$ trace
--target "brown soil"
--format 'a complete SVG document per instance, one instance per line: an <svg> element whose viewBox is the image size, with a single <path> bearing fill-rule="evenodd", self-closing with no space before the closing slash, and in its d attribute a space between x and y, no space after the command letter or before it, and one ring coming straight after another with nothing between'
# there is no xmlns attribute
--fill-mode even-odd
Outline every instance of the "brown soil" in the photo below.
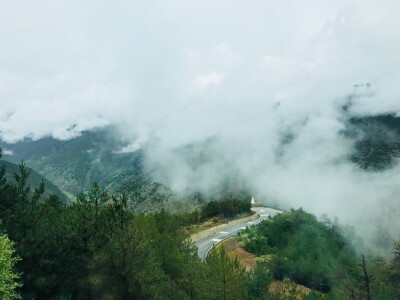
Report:
<svg viewBox="0 0 400 300"><path fill-rule="evenodd" d="M233 238L230 238L219 244L224 247L226 251L228 256L231 258L235 258L245 267L246 271L250 270L254 267L256 262L255 263L256 256L253 254L248 252L238 245L238 244L237 240Z"/></svg>
<svg viewBox="0 0 400 300"><path fill-rule="evenodd" d="M245 267L246 271L250 271L251 269L255 267L256 261L256 256L253 254L248 252L241 247L239 245L237 240L233 238L229 238L218 245L217 247L224 247L225 251L226 251L228 256L233 259L235 258ZM294 296L299 300L301 300L307 295L311 292L311 289L297 284L293 282L289 282L273 281L269 287L269 291L274 294L278 294L283 297Z"/></svg>
<svg viewBox="0 0 400 300"><path fill-rule="evenodd" d="M311 292L311 289L308 288L301 285L299 285L293 282L288 282L274 281L270 284L269 289L269 291L274 294L278 294L282 296L288 297L289 295L293 297L295 295L296 299L301 300Z"/></svg>

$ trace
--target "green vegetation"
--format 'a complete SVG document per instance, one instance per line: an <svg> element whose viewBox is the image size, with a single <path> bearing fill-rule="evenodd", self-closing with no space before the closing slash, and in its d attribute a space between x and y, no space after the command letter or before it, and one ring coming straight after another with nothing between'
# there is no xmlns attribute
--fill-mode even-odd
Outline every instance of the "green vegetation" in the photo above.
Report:
<svg viewBox="0 0 400 300"><path fill-rule="evenodd" d="M238 261L229 259L223 247L219 249L210 253L206 259L207 265L210 266L205 274L205 278L204 287L208 290L207 299L245 299L247 292L245 278L246 275L244 267L240 265Z"/></svg>
<svg viewBox="0 0 400 300"><path fill-rule="evenodd" d="M5 155L4 159L16 164L23 159L27 166L34 169L55 184L63 191L73 195L91 190L92 182L96 182L110 194L117 193L126 195L128 199L128 208L138 213L150 213L165 209L170 212L182 212L181 202L189 203L190 208L187 212L199 207L207 202L229 198L242 199L250 197L240 180L233 174L213 190L206 194L191 190L187 191L183 196L175 194L165 185L154 180L160 170L157 166L145 168L145 155L141 149L131 153L123 153L115 152L127 145L127 141L120 136L116 128L110 126L99 130L82 132L81 136L65 141L58 140L48 137L35 141L29 139L13 144L9 144L0 141L3 146L13 151L13 155ZM177 150L189 165L194 169L213 162L209 154L212 148L212 141L191 145ZM193 154L193 146L197 151ZM45 183L50 188L49 184Z"/></svg>
<svg viewBox="0 0 400 300"><path fill-rule="evenodd" d="M12 243L2 236L1 241L5 243L8 250L13 245L16 257L11 250L3 251L4 263L0 265L2 274L7 274L0 281L2 292L7 293L3 298L10 299L15 290L24 299L234 299L247 297L247 286L244 269L235 261L230 260L223 251L209 256L206 262L202 262L197 255L197 251L180 232L185 224L196 221L191 214L170 214L163 210L157 213L135 215L128 210L126 195L111 196L95 184L89 193L80 193L72 205L67 205L55 195L42 199L45 189L43 183L32 191L27 183L30 173L23 164L19 164L19 172L15 174L13 181L7 180L4 164L0 172L0 208L1 230L7 233ZM15 274L20 274L20 281Z"/></svg>
<svg viewBox="0 0 400 300"><path fill-rule="evenodd" d="M355 150L350 159L362 168L368 170L383 170L389 168L395 163L395 159L400 156L400 117L396 116L393 114L383 114L381 115L362 117L354 117L350 118L347 128L344 132L345 135L355 140L354 149Z"/></svg>
<svg viewBox="0 0 400 300"><path fill-rule="evenodd" d="M206 204L202 207L201 212L201 219L205 219L219 215L221 215L225 217L230 218L238 214L246 212L249 213L251 212L251 204L250 199L248 200L227 199L220 201L213 201Z"/></svg>
<svg viewBox="0 0 400 300"><path fill-rule="evenodd" d="M265 299L269 294L269 287L273 279L271 273L268 269L268 265L262 261L258 261L255 266L253 270L252 270L246 274L246 282L247 282L249 298L252 299Z"/></svg>
<svg viewBox="0 0 400 300"><path fill-rule="evenodd" d="M400 294L400 243L396 244L393 259L389 262L377 257L359 257L343 237L339 224L325 219L323 223L301 210L279 215L245 231L239 237L240 243L249 251L260 256L255 268L248 273L236 260L229 259L223 248L211 252L204 263L197 257L197 249L186 240L185 226L198 223L203 219L222 214L226 217L249 211L249 201L231 199L205 205L202 209L189 213L172 214L164 210L149 214L133 214L129 207L126 195L111 195L95 184L89 192L78 194L75 201L69 205L54 194L46 196L44 181L33 189L28 183L31 173L22 162L11 181L3 164L0 170L0 299L10 299L19 295L23 299L289 299L286 288L277 287L277 292L270 292L269 287L273 279L291 280L324 293L327 299L396 299ZM322 295L312 291L306 299L318 299Z"/></svg>
<svg viewBox="0 0 400 300"><path fill-rule="evenodd" d="M271 255L269 267L275 279L282 280L286 277L294 281L299 284L324 292L329 292L333 284L340 276L340 271L350 264L355 257L354 252L347 245L345 240L338 231L337 225L333 225L328 227L319 221L312 215L305 212L301 210L292 210L291 213L278 215L274 219L270 219L263 222L257 227L248 229L239 235L240 244L248 251L259 255Z"/></svg>
<svg viewBox="0 0 400 300"><path fill-rule="evenodd" d="M14 299L19 297L16 292L16 288L20 286L17 281L19 277L15 272L15 265L18 260L14 255L13 243L10 241L6 235L2 234L0 237L0 299Z"/></svg>
<svg viewBox="0 0 400 300"><path fill-rule="evenodd" d="M58 196L61 200L69 202L69 200L65 193L61 191L58 187L44 177L39 174L33 169L27 169L30 174L27 180L27 184L31 186L33 189L39 187L42 182L46 185L46 190L43 195L43 198L46 198L53 194ZM5 177L10 181L14 181L14 174L19 172L19 165L2 160L0 160L0 166L4 165L6 172Z"/></svg>
<svg viewBox="0 0 400 300"><path fill-rule="evenodd" d="M63 190L75 195L83 191L90 191L93 181L110 191L117 191L123 193L133 192L146 193L139 188L152 184L151 178L143 170L143 154L140 150L130 154L113 152L126 145L110 128L89 132L83 132L81 136L65 141L57 140L49 137L34 141L27 139L22 142L10 145L4 143L8 149L12 149L13 155L5 156L6 160L17 163L23 159L27 165L45 176ZM153 190L148 192L150 194L155 193L153 185Z"/></svg>
<svg viewBox="0 0 400 300"><path fill-rule="evenodd" d="M225 223L229 220L240 218L243 218L251 214L251 205L250 200L225 199L220 201L212 201L205 204L200 209L196 209L189 213L176 213L172 214L176 224L179 224L180 228L180 233L187 237L193 234L212 227ZM166 212L162 208L161 211Z"/></svg>
<svg viewBox="0 0 400 300"><path fill-rule="evenodd" d="M258 260L264 263L275 280L289 280L326 294L332 299L370 299L367 295L372 295L377 299L395 299L400 296L400 264L396 257L400 257L400 244L396 245L395 259L389 263L381 258L372 257L364 258L359 257L343 235L341 226L337 222L332 222L326 218L321 222L314 216L299 209L266 220L257 226L249 228L238 234L239 244L246 250L259 256Z"/></svg>

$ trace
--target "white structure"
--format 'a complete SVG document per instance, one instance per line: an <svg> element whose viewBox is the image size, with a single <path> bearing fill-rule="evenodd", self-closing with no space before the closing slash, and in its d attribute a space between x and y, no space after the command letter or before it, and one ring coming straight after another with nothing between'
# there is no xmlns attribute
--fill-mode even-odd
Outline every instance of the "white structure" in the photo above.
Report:
<svg viewBox="0 0 400 300"><path fill-rule="evenodd" d="M255 200L253 196L252 195L251 203L252 205L255 204Z"/></svg>

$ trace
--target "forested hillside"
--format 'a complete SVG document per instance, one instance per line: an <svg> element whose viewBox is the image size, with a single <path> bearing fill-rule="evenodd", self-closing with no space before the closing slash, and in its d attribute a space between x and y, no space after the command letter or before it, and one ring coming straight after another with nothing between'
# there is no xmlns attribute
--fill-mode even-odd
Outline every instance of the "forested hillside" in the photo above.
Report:
<svg viewBox="0 0 400 300"><path fill-rule="evenodd" d="M55 185L44 177L39 174L35 170L27 168L30 175L27 180L27 185L30 185L32 189L38 188L43 180L43 182L46 188L42 198L46 198L53 194L58 196L60 200L69 202L70 200L67 195L63 192ZM19 174L20 170L19 165L2 160L0 160L0 166L5 166L6 173L5 175L8 181L15 181L14 175Z"/></svg>
<svg viewBox="0 0 400 300"><path fill-rule="evenodd" d="M292 281L312 289L326 295L327 299L398 299L400 295L400 287L399 242L394 244L393 255L390 259L375 256L369 253L360 253L356 237L352 229L341 226L337 220L333 222L325 217L319 222L315 216L300 209L292 210L288 213L280 214L273 218L268 219L256 226L245 230L236 237L240 245L246 250L257 255L257 261L267 269L273 279L281 281ZM322 298L316 293L312 299Z"/></svg>
<svg viewBox="0 0 400 300"><path fill-rule="evenodd" d="M126 195L114 197L101 190L96 183L88 194L81 193L71 205L67 205L55 195L51 195L43 201L39 201L44 195L44 184L32 191L27 184L29 173L22 164L14 182L7 181L5 166L0 169L0 230L8 235L9 239L14 242L16 258L10 255L4 256L6 264L0 263L1 273L9 277L0 278L0 297L10 299L18 294L24 299L214 299L218 298L231 299L239 295L245 296L247 292L244 269L222 253L210 256L206 263L198 258L196 249L186 240L187 236L181 234L180 228L189 222L197 222L181 214L172 215L163 210L157 213L144 215L135 215L128 210Z"/></svg>
<svg viewBox="0 0 400 300"><path fill-rule="evenodd" d="M178 211L182 199L196 207L205 202L227 198L246 198L251 197L245 186L234 179L227 180L217 188L206 193L193 190L176 195L167 185L155 181L153 176L157 169L145 167L145 153L141 150L125 153L119 152L128 142L120 136L114 127L107 127L102 129L82 132L81 136L65 141L57 140L49 137L34 141L28 139L14 144L2 143L3 147L12 151L12 155L5 155L3 159L16 163L24 160L27 166L35 170L50 180L62 190L73 195L90 190L94 181L110 193L123 193L127 195L129 208L143 212L154 212L164 208L173 211ZM189 160L194 167L203 163L206 158L205 154L194 155L190 150L190 144L187 148L177 150Z"/></svg>
<svg viewBox="0 0 400 300"><path fill-rule="evenodd" d="M356 163L363 169L373 171L380 171L392 167L393 165L400 156L400 118L394 114L382 114L382 115L358 117L351 117L344 132L347 137L355 140L354 149L351 159L354 163Z"/></svg>
<svg viewBox="0 0 400 300"><path fill-rule="evenodd" d="M50 300L165 300L400 300L400 0L283 1L203 0L98 1L56 0L0 0L0 299Z"/></svg>
<svg viewBox="0 0 400 300"><path fill-rule="evenodd" d="M25 141L12 144L3 143L3 147L11 150L13 154L4 156L4 159L17 163L23 159L28 166L31 167L51 180L62 189L74 195L84 191L90 190L92 183L96 181L103 187L113 186L117 186L124 182L130 182L131 186L123 185L121 192L126 192L130 187L134 189L139 186L150 184L150 179L143 174L143 153L139 151L127 154L114 152L126 144L119 138L111 132L112 128L106 128L102 130L96 130L88 132L83 132L81 136L65 141L54 139L49 137L34 141L27 139Z"/></svg>
<svg viewBox="0 0 400 300"><path fill-rule="evenodd" d="M13 144L1 143L11 154L5 155L4 159L17 164L23 159L28 167L32 168L54 183L59 189L73 195L90 190L92 183L96 182L110 193L125 193L128 198L128 206L136 211L149 212L156 211L163 208L177 212L182 199L196 207L205 202L227 198L246 198L250 196L249 190L241 179L233 176L206 193L202 191L191 190L177 195L166 185L156 181L154 176L159 171L156 166L149 167L145 165L146 161L145 153L140 149L134 152L122 153L121 149L128 144L127 140L121 137L115 127L110 126L102 129L82 132L81 136L65 141L57 140L49 137L33 141L29 139ZM400 152L400 118L392 114L384 115L356 117L349 115L344 119L345 128L342 132L353 143L354 147L348 159L364 170L377 171L389 168L395 164ZM208 144L212 144L212 140L175 150L195 169L209 162ZM285 139L288 143L296 136L292 136L289 140ZM48 183L49 190L55 187ZM57 192L59 196L63 198L63 193Z"/></svg>
<svg viewBox="0 0 400 300"><path fill-rule="evenodd" d="M206 204L201 210L188 214L170 214L164 210L150 214L135 214L128 209L128 200L124 194L112 196L95 184L88 193L80 193L72 204L67 204L56 195L45 196L44 184L33 190L28 186L29 172L22 163L13 181L8 181L4 164L0 172L0 246L8 250L0 265L0 273L5 274L0 280L0 297L11 299L19 295L24 299L291 299L298 294L285 290L270 290L272 280L294 281L314 290L303 299L384 299L396 299L400 294L399 242L395 246L394 254L390 261L369 255L361 256L348 239L344 238L342 226L325 218L321 222L301 209L278 215L244 231L237 238L246 250L259 256L255 268L247 273L239 262L228 257L223 248L211 252L204 263L198 258L196 248L188 241L185 227L216 215L232 216L249 210L249 201L231 200Z"/></svg>

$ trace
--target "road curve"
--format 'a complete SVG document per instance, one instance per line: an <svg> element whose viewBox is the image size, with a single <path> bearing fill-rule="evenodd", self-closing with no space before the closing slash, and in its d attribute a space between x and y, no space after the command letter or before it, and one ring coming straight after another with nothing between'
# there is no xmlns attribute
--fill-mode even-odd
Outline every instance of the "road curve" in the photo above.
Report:
<svg viewBox="0 0 400 300"><path fill-rule="evenodd" d="M259 223L270 216L272 217L276 215L277 211L273 209L265 207L253 207L252 210L256 212L259 216L259 218L255 220L239 225L230 228L210 236L195 243L195 245L198 249L198 256L204 261L208 253L211 249L213 247L220 242L236 234L247 227L253 226Z"/></svg>

